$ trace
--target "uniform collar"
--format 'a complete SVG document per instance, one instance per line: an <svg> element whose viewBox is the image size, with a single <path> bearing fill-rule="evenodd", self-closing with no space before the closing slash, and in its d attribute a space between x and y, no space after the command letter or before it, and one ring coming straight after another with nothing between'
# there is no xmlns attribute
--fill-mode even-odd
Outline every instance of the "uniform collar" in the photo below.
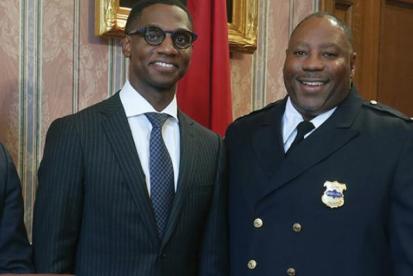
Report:
<svg viewBox="0 0 413 276"><path fill-rule="evenodd" d="M282 131L284 143L285 143L295 130L298 124L304 120L301 114L297 110L292 103L290 97L288 97L287 100L284 114L282 120ZM337 107L335 107L323 113L322 113L310 120L315 127L313 131L311 131L308 135L320 126L333 114Z"/></svg>

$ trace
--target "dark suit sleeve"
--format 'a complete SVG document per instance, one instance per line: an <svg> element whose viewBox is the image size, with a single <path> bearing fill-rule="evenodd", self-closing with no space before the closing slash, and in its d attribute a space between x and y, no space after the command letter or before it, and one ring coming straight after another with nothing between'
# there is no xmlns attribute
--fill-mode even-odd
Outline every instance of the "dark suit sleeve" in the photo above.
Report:
<svg viewBox="0 0 413 276"><path fill-rule="evenodd" d="M390 222L389 226L390 242L394 267L393 275L402 276L408 276L413 275L413 191L413 128L406 137L401 137L401 141L405 141L405 144L400 154L400 156L394 177L393 187L391 195L392 203L390 207Z"/></svg>
<svg viewBox="0 0 413 276"><path fill-rule="evenodd" d="M0 273L28 273L33 271L31 259L31 249L28 241L25 227L23 221L23 201L21 191L20 182L15 168L10 157L2 145L0 145Z"/></svg>
<svg viewBox="0 0 413 276"><path fill-rule="evenodd" d="M38 187L34 211L33 238L34 262L37 273L74 273L76 246L78 238L82 214L83 200L82 182L83 178L82 167L82 154L81 145L75 122L72 117L56 120L50 127L47 134L43 158L38 173Z"/></svg>
<svg viewBox="0 0 413 276"><path fill-rule="evenodd" d="M200 266L200 276L224 276L228 275L228 246L227 197L227 184L225 180L225 169L226 165L225 158L225 152L222 140L218 136L219 146L217 160L217 171L214 188L214 192L203 242Z"/></svg>

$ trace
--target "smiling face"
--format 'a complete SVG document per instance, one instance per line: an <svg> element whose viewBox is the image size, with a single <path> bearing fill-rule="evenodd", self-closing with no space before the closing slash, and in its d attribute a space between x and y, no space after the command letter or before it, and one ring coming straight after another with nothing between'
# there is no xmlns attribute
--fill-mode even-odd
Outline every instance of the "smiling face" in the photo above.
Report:
<svg viewBox="0 0 413 276"><path fill-rule="evenodd" d="M310 17L300 24L293 33L290 39L283 70L285 86L295 108L302 114L305 119L310 119L338 105L349 93L351 86L351 81L354 71L355 60L356 54L352 51L351 43L342 29L332 18L326 17Z"/></svg>
<svg viewBox="0 0 413 276"><path fill-rule="evenodd" d="M141 35L127 35L122 42L122 47L124 55L130 59L129 70L129 80L134 88L146 98L152 93L169 92L174 92L176 83L185 73L188 67L190 60L192 51L192 47L185 49L178 49L174 47L171 37L168 33L165 39L159 46L150 46ZM187 30L191 31L192 27L188 17L184 10L176 6L163 4L155 4L145 8L142 12L139 18L131 29L132 32L140 28L147 26L156 26L166 31Z"/></svg>

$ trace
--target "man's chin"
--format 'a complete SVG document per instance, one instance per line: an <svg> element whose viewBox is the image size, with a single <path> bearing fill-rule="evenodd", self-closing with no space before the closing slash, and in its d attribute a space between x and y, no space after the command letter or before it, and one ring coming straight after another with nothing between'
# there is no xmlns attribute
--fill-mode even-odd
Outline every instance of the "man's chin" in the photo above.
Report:
<svg viewBox="0 0 413 276"><path fill-rule="evenodd" d="M294 106L301 115L306 119L311 119L322 113L322 106L318 105L320 104L314 104L304 103L296 104L295 102Z"/></svg>
<svg viewBox="0 0 413 276"><path fill-rule="evenodd" d="M175 80L166 80L154 81L152 82L152 86L158 90L166 90L175 89L178 80L174 79Z"/></svg>

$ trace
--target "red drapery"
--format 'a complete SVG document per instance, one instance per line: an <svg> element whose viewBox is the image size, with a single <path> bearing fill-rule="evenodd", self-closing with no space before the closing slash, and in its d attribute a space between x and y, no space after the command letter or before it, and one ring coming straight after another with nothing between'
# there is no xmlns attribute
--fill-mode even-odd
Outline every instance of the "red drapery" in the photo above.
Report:
<svg viewBox="0 0 413 276"><path fill-rule="evenodd" d="M203 125L224 136L226 128L232 120L231 83L230 74L229 51L227 22L226 1L220 0L188 0L187 5L193 17L194 29L198 36L198 40L194 43L191 64L185 77L179 82L177 95L180 108L186 113Z"/></svg>

